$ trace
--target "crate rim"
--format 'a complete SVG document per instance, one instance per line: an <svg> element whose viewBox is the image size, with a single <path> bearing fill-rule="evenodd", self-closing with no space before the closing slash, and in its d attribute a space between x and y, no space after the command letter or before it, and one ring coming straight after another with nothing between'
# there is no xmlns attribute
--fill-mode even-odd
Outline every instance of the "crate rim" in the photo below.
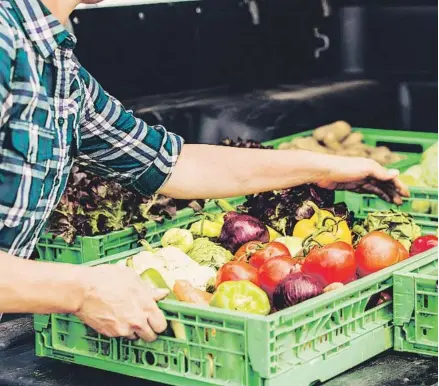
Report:
<svg viewBox="0 0 439 386"><path fill-rule="evenodd" d="M89 239L98 240L102 239L111 235L117 236L118 234L125 233L128 231L135 231L133 226L130 226L119 230L115 230L105 234L90 236L76 236L75 241L78 240ZM38 244L40 240L46 240L48 239L52 240L59 239L57 240L62 239L60 235L55 235L51 232L43 232L39 238ZM72 245L74 244L69 244Z"/></svg>
<svg viewBox="0 0 439 386"><path fill-rule="evenodd" d="M281 311L272 314L267 316L262 316L217 308L213 307L208 307L169 300L163 300L158 303L163 310L173 312L181 312L190 313L193 311L201 310L206 314L202 316L207 318L211 315L224 315L249 320L254 320L266 323L271 323L276 321L280 318L294 314L301 315L315 308L317 302L320 307L334 302L342 291L343 296L348 296L364 288L368 287L375 282L390 279L398 272L405 269L415 269L437 259L439 249L436 247L415 256L411 257L406 260L359 279L347 284L340 289L328 292ZM106 257L102 259L82 264L82 266L92 267L128 257L145 250L144 248L136 248L136 249L122 252L118 254Z"/></svg>

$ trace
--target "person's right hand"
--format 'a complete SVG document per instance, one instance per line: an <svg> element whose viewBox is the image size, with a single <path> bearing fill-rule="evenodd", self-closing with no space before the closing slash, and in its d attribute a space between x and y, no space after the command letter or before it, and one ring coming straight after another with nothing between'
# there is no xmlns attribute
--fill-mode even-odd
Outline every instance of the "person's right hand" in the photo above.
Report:
<svg viewBox="0 0 439 386"><path fill-rule="evenodd" d="M108 337L125 337L129 339L135 339L140 338L148 342L154 341L159 333L163 332L167 325L164 315L155 302L166 297L169 291L154 289L144 283L132 269L113 265L103 265L95 267L84 268L81 279L84 287L84 298L81 306L75 315L98 332Z"/></svg>

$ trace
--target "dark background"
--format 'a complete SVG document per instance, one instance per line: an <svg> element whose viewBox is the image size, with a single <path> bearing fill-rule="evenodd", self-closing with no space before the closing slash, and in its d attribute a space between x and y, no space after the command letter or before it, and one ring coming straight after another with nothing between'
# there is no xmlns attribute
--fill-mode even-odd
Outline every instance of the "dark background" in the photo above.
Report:
<svg viewBox="0 0 439 386"><path fill-rule="evenodd" d="M78 10L72 18L78 41L76 53L80 61L102 84L109 92L120 99L150 124L160 123L185 137L188 142L215 142L226 136L265 140L286 135L340 119L346 120L354 126L437 132L437 2L421 0L372 0L356 1L284 0L256 0L260 24L254 24L248 2L236 0L202 0L126 7ZM323 40L315 36L316 29L329 37L329 48L315 56L315 50L324 45ZM331 11L325 13L325 2Z"/></svg>

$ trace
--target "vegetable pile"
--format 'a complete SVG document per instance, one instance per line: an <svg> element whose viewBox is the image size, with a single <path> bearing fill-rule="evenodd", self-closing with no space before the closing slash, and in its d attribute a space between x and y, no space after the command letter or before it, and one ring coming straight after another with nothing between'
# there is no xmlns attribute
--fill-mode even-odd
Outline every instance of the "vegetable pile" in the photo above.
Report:
<svg viewBox="0 0 439 386"><path fill-rule="evenodd" d="M155 250L147 246L148 250L119 263L133 268L143 277L151 277L152 268L155 285L172 289L171 298L190 303L261 315L277 312L328 292L343 290L344 286L358 279L405 260L438 245L437 236L421 236L420 229L409 215L395 211L383 211L371 212L366 219L355 223L352 214L345 203L334 203L334 193L312 186L302 186L279 192L273 192L249 197L246 203L240 208L231 207L225 200L215 200L221 213L213 214L200 213L201 217L187 229L168 229L161 239L162 249ZM368 308L391 300L391 294L383 294L369 301ZM182 334L178 326L173 325L175 335Z"/></svg>
<svg viewBox="0 0 439 386"><path fill-rule="evenodd" d="M364 157L372 159L383 165L394 163L401 161L404 157L396 153L391 152L389 148L382 146L375 147L363 143L363 135L359 132L353 132L351 126L346 122L342 121L338 121L315 129L311 137L299 137L294 139L290 142L284 143L280 145L279 149L296 149L305 150L329 154L335 154L347 156Z"/></svg>
<svg viewBox="0 0 439 386"><path fill-rule="evenodd" d="M83 171L77 166L73 166L66 189L49 221L46 231L50 232L56 236L60 236L69 244L73 243L76 236L91 236L103 234L133 226L140 235L144 235L147 231L145 226L148 221L155 221L160 223L166 218L173 218L182 203L162 195L154 195L147 198L125 188L119 183L105 179ZM184 203L198 210L202 210L202 205L195 201Z"/></svg>

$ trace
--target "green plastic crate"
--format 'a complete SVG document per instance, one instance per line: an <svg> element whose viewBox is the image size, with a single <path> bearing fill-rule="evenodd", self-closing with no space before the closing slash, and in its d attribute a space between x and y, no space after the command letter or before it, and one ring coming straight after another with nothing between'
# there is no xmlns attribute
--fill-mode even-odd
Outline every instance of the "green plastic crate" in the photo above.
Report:
<svg viewBox="0 0 439 386"><path fill-rule="evenodd" d="M364 143L373 146L387 146L390 150L395 151L404 156L405 159L391 165L386 166L396 168L401 171L405 171L409 167L418 164L421 160L422 153L439 140L436 133L390 130L363 128L353 128L353 132L361 132L364 136ZM313 130L306 131L285 137L265 142L263 144L278 148L280 144L291 141L293 138L312 136ZM401 147L411 146L416 152L401 151Z"/></svg>
<svg viewBox="0 0 439 386"><path fill-rule="evenodd" d="M325 381L388 349L393 348L392 300L378 305L376 301L381 291L392 291L394 272L414 264L422 265L429 253L425 253L349 284L339 291L325 294L285 310L266 317L213 308L201 307L168 300L158 302L168 321L178 321L186 327L187 341L168 336L162 335L153 343L135 342L120 338L106 338L87 327L76 317L69 315L47 315L35 316L36 344L36 355L43 356L168 384L192 386L200 385L249 386L284 386L294 381L294 386L303 386ZM139 249L88 264L114 263L139 251Z"/></svg>
<svg viewBox="0 0 439 386"><path fill-rule="evenodd" d="M80 264L96 260L108 256L132 249L138 246L139 235L133 228L129 228L119 231L112 232L106 235L87 237L76 237L74 244L68 244L60 237L56 237L49 233L42 235L37 244L36 248L39 255L39 260L51 262L59 262L75 264Z"/></svg>
<svg viewBox="0 0 439 386"><path fill-rule="evenodd" d="M427 265L422 264L414 269L398 271L394 275L394 303L395 351L411 352L426 355L438 356L438 252L436 247L435 253L432 254Z"/></svg>
<svg viewBox="0 0 439 386"><path fill-rule="evenodd" d="M400 206L388 203L374 195L359 194L345 191L346 192L336 192L336 202L346 202L350 210L354 212L357 219L362 219L366 218L368 214L377 211L383 211L393 209L408 213L412 216L414 220L421 228L423 234L436 234L438 227L438 214L427 214L414 210L413 202L418 201L426 202L437 205L438 203L438 194L437 190L426 192L425 188L411 188L411 198L403 198L403 204Z"/></svg>
<svg viewBox="0 0 439 386"><path fill-rule="evenodd" d="M393 347L393 313L391 301L378 305L370 304L372 298L376 300L381 292L392 289L394 272L424 259L429 252L349 284L341 291L325 294L278 313L265 317L212 308L205 308L167 300L159 303L169 321L178 321L185 326L188 342L162 335L155 343L133 342L123 339L111 339L103 337L85 326L74 316L65 315L35 316L36 355L44 356L160 382L177 385L282 386L294 379L294 386L308 385L317 381L325 381L386 350ZM166 229L177 225L173 220L149 231L149 241L155 245ZM92 262L86 265L113 263L138 252L142 248ZM186 210L186 216L178 218L178 227L185 228L198 219ZM207 208L213 211L218 210L214 203L209 203ZM244 199L238 198L232 202L239 204Z"/></svg>

